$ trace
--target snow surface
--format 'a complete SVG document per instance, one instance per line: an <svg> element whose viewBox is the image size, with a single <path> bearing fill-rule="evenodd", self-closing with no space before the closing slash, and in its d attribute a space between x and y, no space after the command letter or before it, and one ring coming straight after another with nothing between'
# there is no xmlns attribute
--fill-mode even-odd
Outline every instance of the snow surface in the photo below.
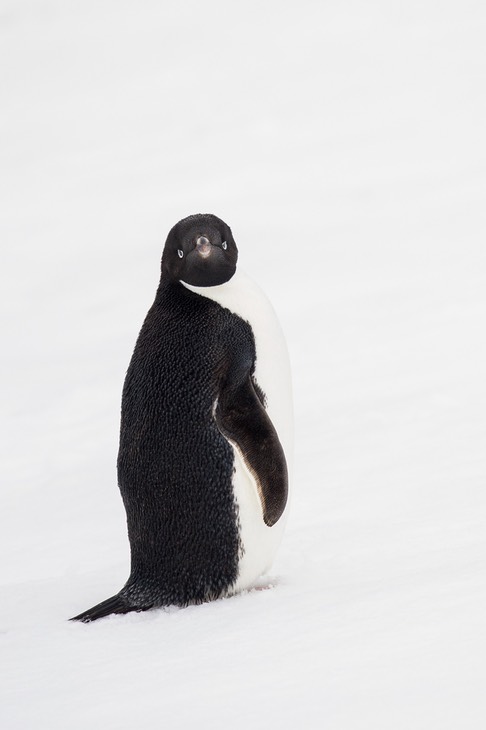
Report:
<svg viewBox="0 0 486 730"><path fill-rule="evenodd" d="M486 300L486 50L486 6L479 2L312 2L215 2L3 0L0 5L0 174L2 265L1 447L0 725L2 729L179 728L481 729L485 728ZM156 289L161 251L168 230L181 216L212 211L232 225L244 267L268 292L286 330L294 369L297 440L294 500L284 541L265 589L199 607L110 618L91 625L70 624L65 619L118 591L128 574L128 545L115 472L121 386L138 330Z"/></svg>

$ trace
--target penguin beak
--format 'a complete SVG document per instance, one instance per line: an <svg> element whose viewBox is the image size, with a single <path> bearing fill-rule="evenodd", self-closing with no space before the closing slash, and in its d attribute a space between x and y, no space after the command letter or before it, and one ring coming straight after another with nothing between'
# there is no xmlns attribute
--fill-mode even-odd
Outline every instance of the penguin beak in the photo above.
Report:
<svg viewBox="0 0 486 730"><path fill-rule="evenodd" d="M196 249L200 256L205 259L211 254L212 250L212 246L210 240L205 236L199 236L196 241Z"/></svg>

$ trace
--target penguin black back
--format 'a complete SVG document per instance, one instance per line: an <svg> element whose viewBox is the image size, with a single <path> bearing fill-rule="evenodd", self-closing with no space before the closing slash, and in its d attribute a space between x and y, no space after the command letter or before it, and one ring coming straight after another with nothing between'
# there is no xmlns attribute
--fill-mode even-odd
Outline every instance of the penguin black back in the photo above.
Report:
<svg viewBox="0 0 486 730"><path fill-rule="evenodd" d="M128 531L132 552L132 573L122 595L144 605L185 605L221 595L236 579L239 546L236 514L232 488L233 456L232 449L217 427L212 414L226 360L228 346L242 359L255 358L255 349L250 326L209 300L204 300L175 284L161 288L143 326L127 373L122 400L122 417L118 466L119 483L127 514Z"/></svg>

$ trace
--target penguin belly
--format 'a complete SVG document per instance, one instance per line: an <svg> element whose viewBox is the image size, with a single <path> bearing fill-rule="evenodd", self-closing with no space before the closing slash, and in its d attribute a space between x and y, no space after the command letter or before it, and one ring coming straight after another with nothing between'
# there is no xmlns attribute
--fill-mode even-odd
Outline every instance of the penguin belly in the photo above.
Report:
<svg viewBox="0 0 486 730"><path fill-rule="evenodd" d="M239 540L240 544L238 566L238 576L236 582L230 591L230 595L254 587L259 577L269 570L281 541L286 520L287 510L275 525L268 527L264 522L262 515L262 508L255 481L248 469L238 449L232 444L234 453L234 464L233 487L238 519Z"/></svg>

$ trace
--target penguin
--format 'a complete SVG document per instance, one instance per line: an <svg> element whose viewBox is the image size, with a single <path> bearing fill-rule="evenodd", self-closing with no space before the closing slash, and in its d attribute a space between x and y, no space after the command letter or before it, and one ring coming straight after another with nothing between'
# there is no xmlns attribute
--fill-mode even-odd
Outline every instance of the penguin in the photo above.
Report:
<svg viewBox="0 0 486 730"><path fill-rule="evenodd" d="M253 587L271 565L281 539L288 512L290 462L292 450L292 399L289 360L285 340L272 306L260 288L237 267L238 249L229 225L213 214L194 214L178 222L168 233L162 256L160 284L139 334L123 386L119 451L117 463L118 482L126 513L132 567L125 586L114 596L71 619L87 623L106 616L167 606L183 607L229 596Z"/></svg>

